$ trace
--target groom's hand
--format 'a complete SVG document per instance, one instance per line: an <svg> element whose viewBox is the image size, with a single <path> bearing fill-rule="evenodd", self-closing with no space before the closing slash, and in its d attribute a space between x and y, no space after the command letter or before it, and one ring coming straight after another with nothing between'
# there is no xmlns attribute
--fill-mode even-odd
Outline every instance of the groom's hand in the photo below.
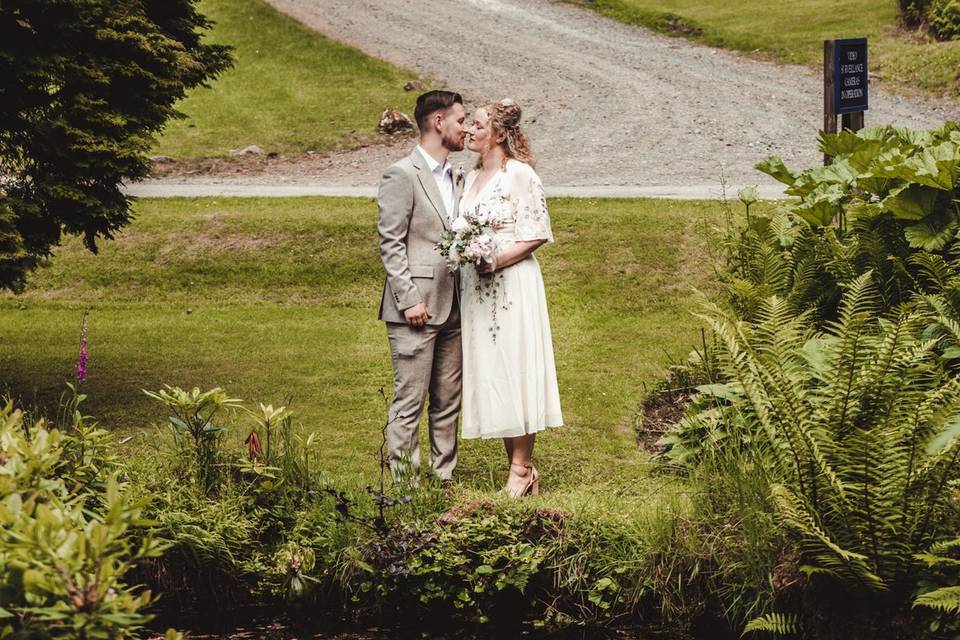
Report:
<svg viewBox="0 0 960 640"><path fill-rule="evenodd" d="M407 322L410 326L419 327L424 326L432 315L427 308L422 302L403 311Z"/></svg>

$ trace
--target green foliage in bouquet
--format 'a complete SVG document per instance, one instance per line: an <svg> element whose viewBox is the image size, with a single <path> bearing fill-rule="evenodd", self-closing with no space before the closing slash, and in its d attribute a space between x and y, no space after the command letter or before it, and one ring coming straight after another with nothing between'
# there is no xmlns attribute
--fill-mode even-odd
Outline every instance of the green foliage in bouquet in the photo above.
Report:
<svg viewBox="0 0 960 640"><path fill-rule="evenodd" d="M142 611L151 601L150 593L128 585L123 578L138 561L161 554L166 544L150 535L151 523L142 517L145 502L134 498L124 487L108 461L86 453L103 450L98 444L106 435L101 431L52 429L44 420L25 425L22 413L9 402L0 409L0 582L0 637L29 637L85 640L137 638L137 629L151 618ZM98 468L106 483L89 482L89 469Z"/></svg>

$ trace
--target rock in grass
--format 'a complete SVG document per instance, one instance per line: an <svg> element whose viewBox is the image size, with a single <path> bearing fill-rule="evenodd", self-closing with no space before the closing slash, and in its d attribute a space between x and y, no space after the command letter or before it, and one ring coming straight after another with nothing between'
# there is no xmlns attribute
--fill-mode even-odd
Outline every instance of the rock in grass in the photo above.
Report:
<svg viewBox="0 0 960 640"><path fill-rule="evenodd" d="M264 155L264 152L262 148L255 144L238 150L231 150L230 155L235 157L255 155L256 156Z"/></svg>
<svg viewBox="0 0 960 640"><path fill-rule="evenodd" d="M413 124L409 116L395 109L387 107L384 111L381 116L378 128L383 133L391 134L406 130L413 130Z"/></svg>
<svg viewBox="0 0 960 640"><path fill-rule="evenodd" d="M150 156L150 161L155 164L161 164L174 163L175 159L169 156L163 155Z"/></svg>
<svg viewBox="0 0 960 640"><path fill-rule="evenodd" d="M403 87L405 91L422 90L424 89L424 83L418 80L414 80L406 83Z"/></svg>

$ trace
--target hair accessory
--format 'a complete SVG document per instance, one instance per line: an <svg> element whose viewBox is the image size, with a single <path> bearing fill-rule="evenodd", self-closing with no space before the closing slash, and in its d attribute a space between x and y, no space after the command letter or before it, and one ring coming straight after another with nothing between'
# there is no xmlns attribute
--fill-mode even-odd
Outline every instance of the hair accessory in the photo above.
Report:
<svg viewBox="0 0 960 640"><path fill-rule="evenodd" d="M505 98L500 101L501 106L515 106L515 102L511 99L509 98Z"/></svg>

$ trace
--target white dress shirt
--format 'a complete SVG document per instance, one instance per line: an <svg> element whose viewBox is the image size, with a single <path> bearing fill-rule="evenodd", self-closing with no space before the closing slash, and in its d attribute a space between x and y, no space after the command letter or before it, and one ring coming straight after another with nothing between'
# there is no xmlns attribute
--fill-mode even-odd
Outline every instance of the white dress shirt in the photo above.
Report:
<svg viewBox="0 0 960 640"><path fill-rule="evenodd" d="M448 219L451 223L454 218L453 205L454 207L454 184L453 180L452 167L446 158L442 164L436 160L418 144L417 149L424 158L436 182L439 191L442 197Z"/></svg>

